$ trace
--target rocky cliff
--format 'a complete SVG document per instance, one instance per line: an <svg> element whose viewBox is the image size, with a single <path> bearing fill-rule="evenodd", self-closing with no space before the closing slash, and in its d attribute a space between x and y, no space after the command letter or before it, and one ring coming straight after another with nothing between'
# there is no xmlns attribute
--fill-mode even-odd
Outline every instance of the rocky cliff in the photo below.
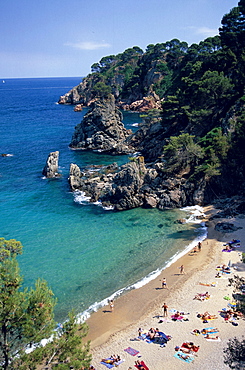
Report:
<svg viewBox="0 0 245 370"><path fill-rule="evenodd" d="M118 211L134 208L141 206L148 208L157 208L161 209L168 208L175 208L197 204L203 204L205 191L205 184L201 181L197 183L192 183L183 177L177 178L164 174L163 169L164 165L160 162L156 162L153 166L145 165L143 156L135 157L135 158L120 168L115 164L103 167L95 173L90 170L81 170L75 165L71 166L69 179L72 190L79 190L85 193L86 196L90 198L90 202L95 202L100 201L104 207L111 207Z"/></svg>
<svg viewBox="0 0 245 370"><path fill-rule="evenodd" d="M74 149L105 151L112 154L140 152L140 158L144 157L144 163L137 158L120 168L108 173L79 175L71 186L83 191L94 200L99 200L104 204L112 205L118 210L141 206L164 208L206 203L216 198L244 195L245 185L245 100L244 87L245 83L244 62L245 45L244 40L245 14L242 0L237 6L222 18L219 34L191 46L176 39L163 43L148 45L144 53L139 47L130 48L119 54L105 57L91 67L92 73L85 78L82 83L61 98L59 102L65 104L74 104L91 105L91 109L82 122L75 130L70 147ZM122 125L122 120L116 106L125 109L146 111L144 122L135 134L129 134ZM98 98L109 93L113 95L108 103ZM158 115L154 113L156 107Z"/></svg>
<svg viewBox="0 0 245 370"><path fill-rule="evenodd" d="M109 96L100 100L96 100L92 103L88 112L84 117L81 123L76 126L71 142L69 146L73 149L102 151L112 154L128 154L132 152L133 148L126 144L126 138L132 133L130 130L126 130L122 122L122 115L115 104L115 99L113 95L109 95Z"/></svg>

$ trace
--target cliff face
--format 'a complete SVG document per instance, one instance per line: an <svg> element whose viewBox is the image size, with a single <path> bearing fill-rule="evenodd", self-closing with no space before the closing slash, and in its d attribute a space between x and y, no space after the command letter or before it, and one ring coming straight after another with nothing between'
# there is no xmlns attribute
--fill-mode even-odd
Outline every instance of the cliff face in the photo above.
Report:
<svg viewBox="0 0 245 370"><path fill-rule="evenodd" d="M109 97L99 100L94 101L91 105L90 109L83 119L81 123L77 125L70 144L70 148L76 149L104 151L113 154L122 154L129 153L132 151L125 141L127 137L131 134L132 131L126 130L122 122L122 114L115 105L115 99L113 95L110 95Z"/></svg>

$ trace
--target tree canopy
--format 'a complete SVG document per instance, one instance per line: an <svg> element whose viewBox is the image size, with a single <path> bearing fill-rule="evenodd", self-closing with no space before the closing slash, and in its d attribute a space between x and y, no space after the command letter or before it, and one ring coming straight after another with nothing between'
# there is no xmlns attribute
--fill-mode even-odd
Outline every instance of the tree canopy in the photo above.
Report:
<svg viewBox="0 0 245 370"><path fill-rule="evenodd" d="M8 240L0 237L0 319L1 323L0 330L0 362L4 370L15 369L21 370L28 369L36 369L36 365L41 363L48 358L50 362L55 358L58 362L69 359L66 366L59 369L69 369L68 365L73 365L75 369L79 369L82 365L88 367L91 360L89 353L89 343L82 345L82 338L86 336L88 329L86 324L77 324L74 312L70 313L69 320L65 322L60 332L54 331L56 324L54 320L54 308L57 302L52 291L45 280L38 279L35 284L35 288L23 288L23 279L20 272L17 260L17 256L21 254L23 248L22 244L14 239ZM50 338L54 339L45 347L40 346L30 354L26 354L26 349L34 344L37 345L43 338Z"/></svg>

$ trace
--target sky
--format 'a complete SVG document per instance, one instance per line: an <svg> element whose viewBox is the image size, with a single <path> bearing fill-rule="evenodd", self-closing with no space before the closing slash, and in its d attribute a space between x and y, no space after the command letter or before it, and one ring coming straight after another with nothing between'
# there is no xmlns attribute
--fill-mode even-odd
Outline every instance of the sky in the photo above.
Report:
<svg viewBox="0 0 245 370"><path fill-rule="evenodd" d="M189 44L198 43L208 37L217 35L223 15L227 13L234 7L238 5L238 0L71 0L1 0L0 5L0 78L65 77L83 77L90 73L92 64L100 61L103 56L114 55L134 46L138 46L145 51L147 45L166 42L176 38Z"/></svg>

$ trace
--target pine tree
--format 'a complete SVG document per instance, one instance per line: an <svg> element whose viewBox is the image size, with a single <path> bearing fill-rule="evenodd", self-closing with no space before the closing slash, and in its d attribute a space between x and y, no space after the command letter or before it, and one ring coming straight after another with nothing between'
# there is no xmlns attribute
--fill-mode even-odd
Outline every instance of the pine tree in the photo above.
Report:
<svg viewBox="0 0 245 370"><path fill-rule="evenodd" d="M22 284L23 280L20 274L18 263L16 257L23 252L21 243L13 239L8 241L0 237L0 319L1 323L0 332L0 361L4 370L10 369L15 358L18 357L19 353L28 346L39 341L43 338L50 336L55 324L53 318L53 310L56 303L53 293L44 280L39 280L36 282L35 289L23 289Z"/></svg>

